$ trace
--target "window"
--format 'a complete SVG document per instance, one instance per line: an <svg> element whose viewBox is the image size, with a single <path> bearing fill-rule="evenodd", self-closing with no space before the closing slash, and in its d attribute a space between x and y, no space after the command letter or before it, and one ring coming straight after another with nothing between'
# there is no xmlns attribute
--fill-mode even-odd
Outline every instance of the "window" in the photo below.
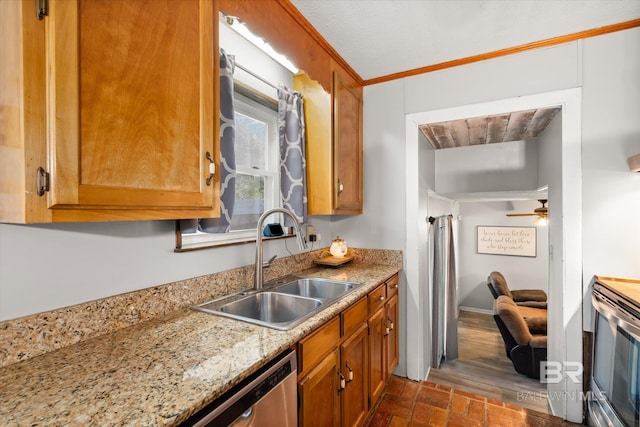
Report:
<svg viewBox="0 0 640 427"><path fill-rule="evenodd" d="M231 225L231 231L255 230L258 219L263 212L269 209L280 206L279 187L279 151L277 131L277 112L248 98L238 94L235 99L236 143L236 192L234 212Z"/></svg>
<svg viewBox="0 0 640 427"><path fill-rule="evenodd" d="M277 124L277 102L273 100L266 100L262 95L252 96L251 90L242 84L237 84L234 96L234 105L236 128L235 154L236 158L236 182L234 212L229 233L216 234L199 232L191 233L182 233L179 250L244 242L255 239L257 221L264 211L281 205L279 166L279 148ZM282 221L274 216L272 222Z"/></svg>

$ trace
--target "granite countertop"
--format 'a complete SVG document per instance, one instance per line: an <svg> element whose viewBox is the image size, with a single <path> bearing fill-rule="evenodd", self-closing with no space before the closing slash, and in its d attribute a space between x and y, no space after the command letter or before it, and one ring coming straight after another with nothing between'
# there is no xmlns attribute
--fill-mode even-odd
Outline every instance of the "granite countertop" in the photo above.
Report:
<svg viewBox="0 0 640 427"><path fill-rule="evenodd" d="M355 263L338 269L312 268L297 274L361 282L363 286L291 330L280 331L193 310L183 310L56 350L0 369L0 418L5 426L42 425L90 425L153 426L178 425L267 362L358 300L400 269L394 266L362 263Z"/></svg>

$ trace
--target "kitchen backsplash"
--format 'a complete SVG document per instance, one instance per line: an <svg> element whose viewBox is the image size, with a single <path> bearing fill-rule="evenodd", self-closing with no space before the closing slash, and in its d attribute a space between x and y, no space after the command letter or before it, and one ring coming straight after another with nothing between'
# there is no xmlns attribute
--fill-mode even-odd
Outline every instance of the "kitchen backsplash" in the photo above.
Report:
<svg viewBox="0 0 640 427"><path fill-rule="evenodd" d="M179 310L187 308L195 304L253 287L254 264L242 267L144 289L137 291L6 321L0 323L0 368L47 352L114 331ZM307 253L299 254L275 260L270 268L264 269L264 280L268 281L313 267L313 260L326 254L327 247ZM349 254L354 256L354 263L393 265L402 268L402 252L397 250L358 249L349 248Z"/></svg>

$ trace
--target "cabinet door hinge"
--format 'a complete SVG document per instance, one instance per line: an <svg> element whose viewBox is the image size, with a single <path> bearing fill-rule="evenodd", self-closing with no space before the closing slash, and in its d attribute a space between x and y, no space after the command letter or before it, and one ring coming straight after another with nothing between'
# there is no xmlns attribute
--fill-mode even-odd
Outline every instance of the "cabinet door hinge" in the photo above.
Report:
<svg viewBox="0 0 640 427"><path fill-rule="evenodd" d="M45 16L48 16L48 0L35 0L36 2L36 15L38 19L39 20L43 20Z"/></svg>
<svg viewBox="0 0 640 427"><path fill-rule="evenodd" d="M50 174L41 167L37 168L36 181L37 192L38 196L43 196L46 192L50 190Z"/></svg>

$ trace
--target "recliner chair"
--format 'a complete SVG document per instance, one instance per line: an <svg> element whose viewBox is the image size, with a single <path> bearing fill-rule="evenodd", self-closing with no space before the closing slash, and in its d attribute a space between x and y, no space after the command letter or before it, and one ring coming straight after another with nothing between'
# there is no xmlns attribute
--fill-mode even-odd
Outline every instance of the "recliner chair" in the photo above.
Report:
<svg viewBox="0 0 640 427"><path fill-rule="evenodd" d="M530 328L512 299L505 295L500 295L495 302L495 311L494 318L503 339L505 346L506 355L511 360L516 371L531 378L540 379L540 362L547 360L547 338L546 333L542 334L538 333L531 334ZM546 321L543 329L546 331Z"/></svg>
<svg viewBox="0 0 640 427"><path fill-rule="evenodd" d="M537 308L546 310L547 306L547 295L543 290L537 289L510 290L504 277L499 271L492 271L488 277L487 281L487 285L495 300L502 295L510 297L518 306Z"/></svg>

